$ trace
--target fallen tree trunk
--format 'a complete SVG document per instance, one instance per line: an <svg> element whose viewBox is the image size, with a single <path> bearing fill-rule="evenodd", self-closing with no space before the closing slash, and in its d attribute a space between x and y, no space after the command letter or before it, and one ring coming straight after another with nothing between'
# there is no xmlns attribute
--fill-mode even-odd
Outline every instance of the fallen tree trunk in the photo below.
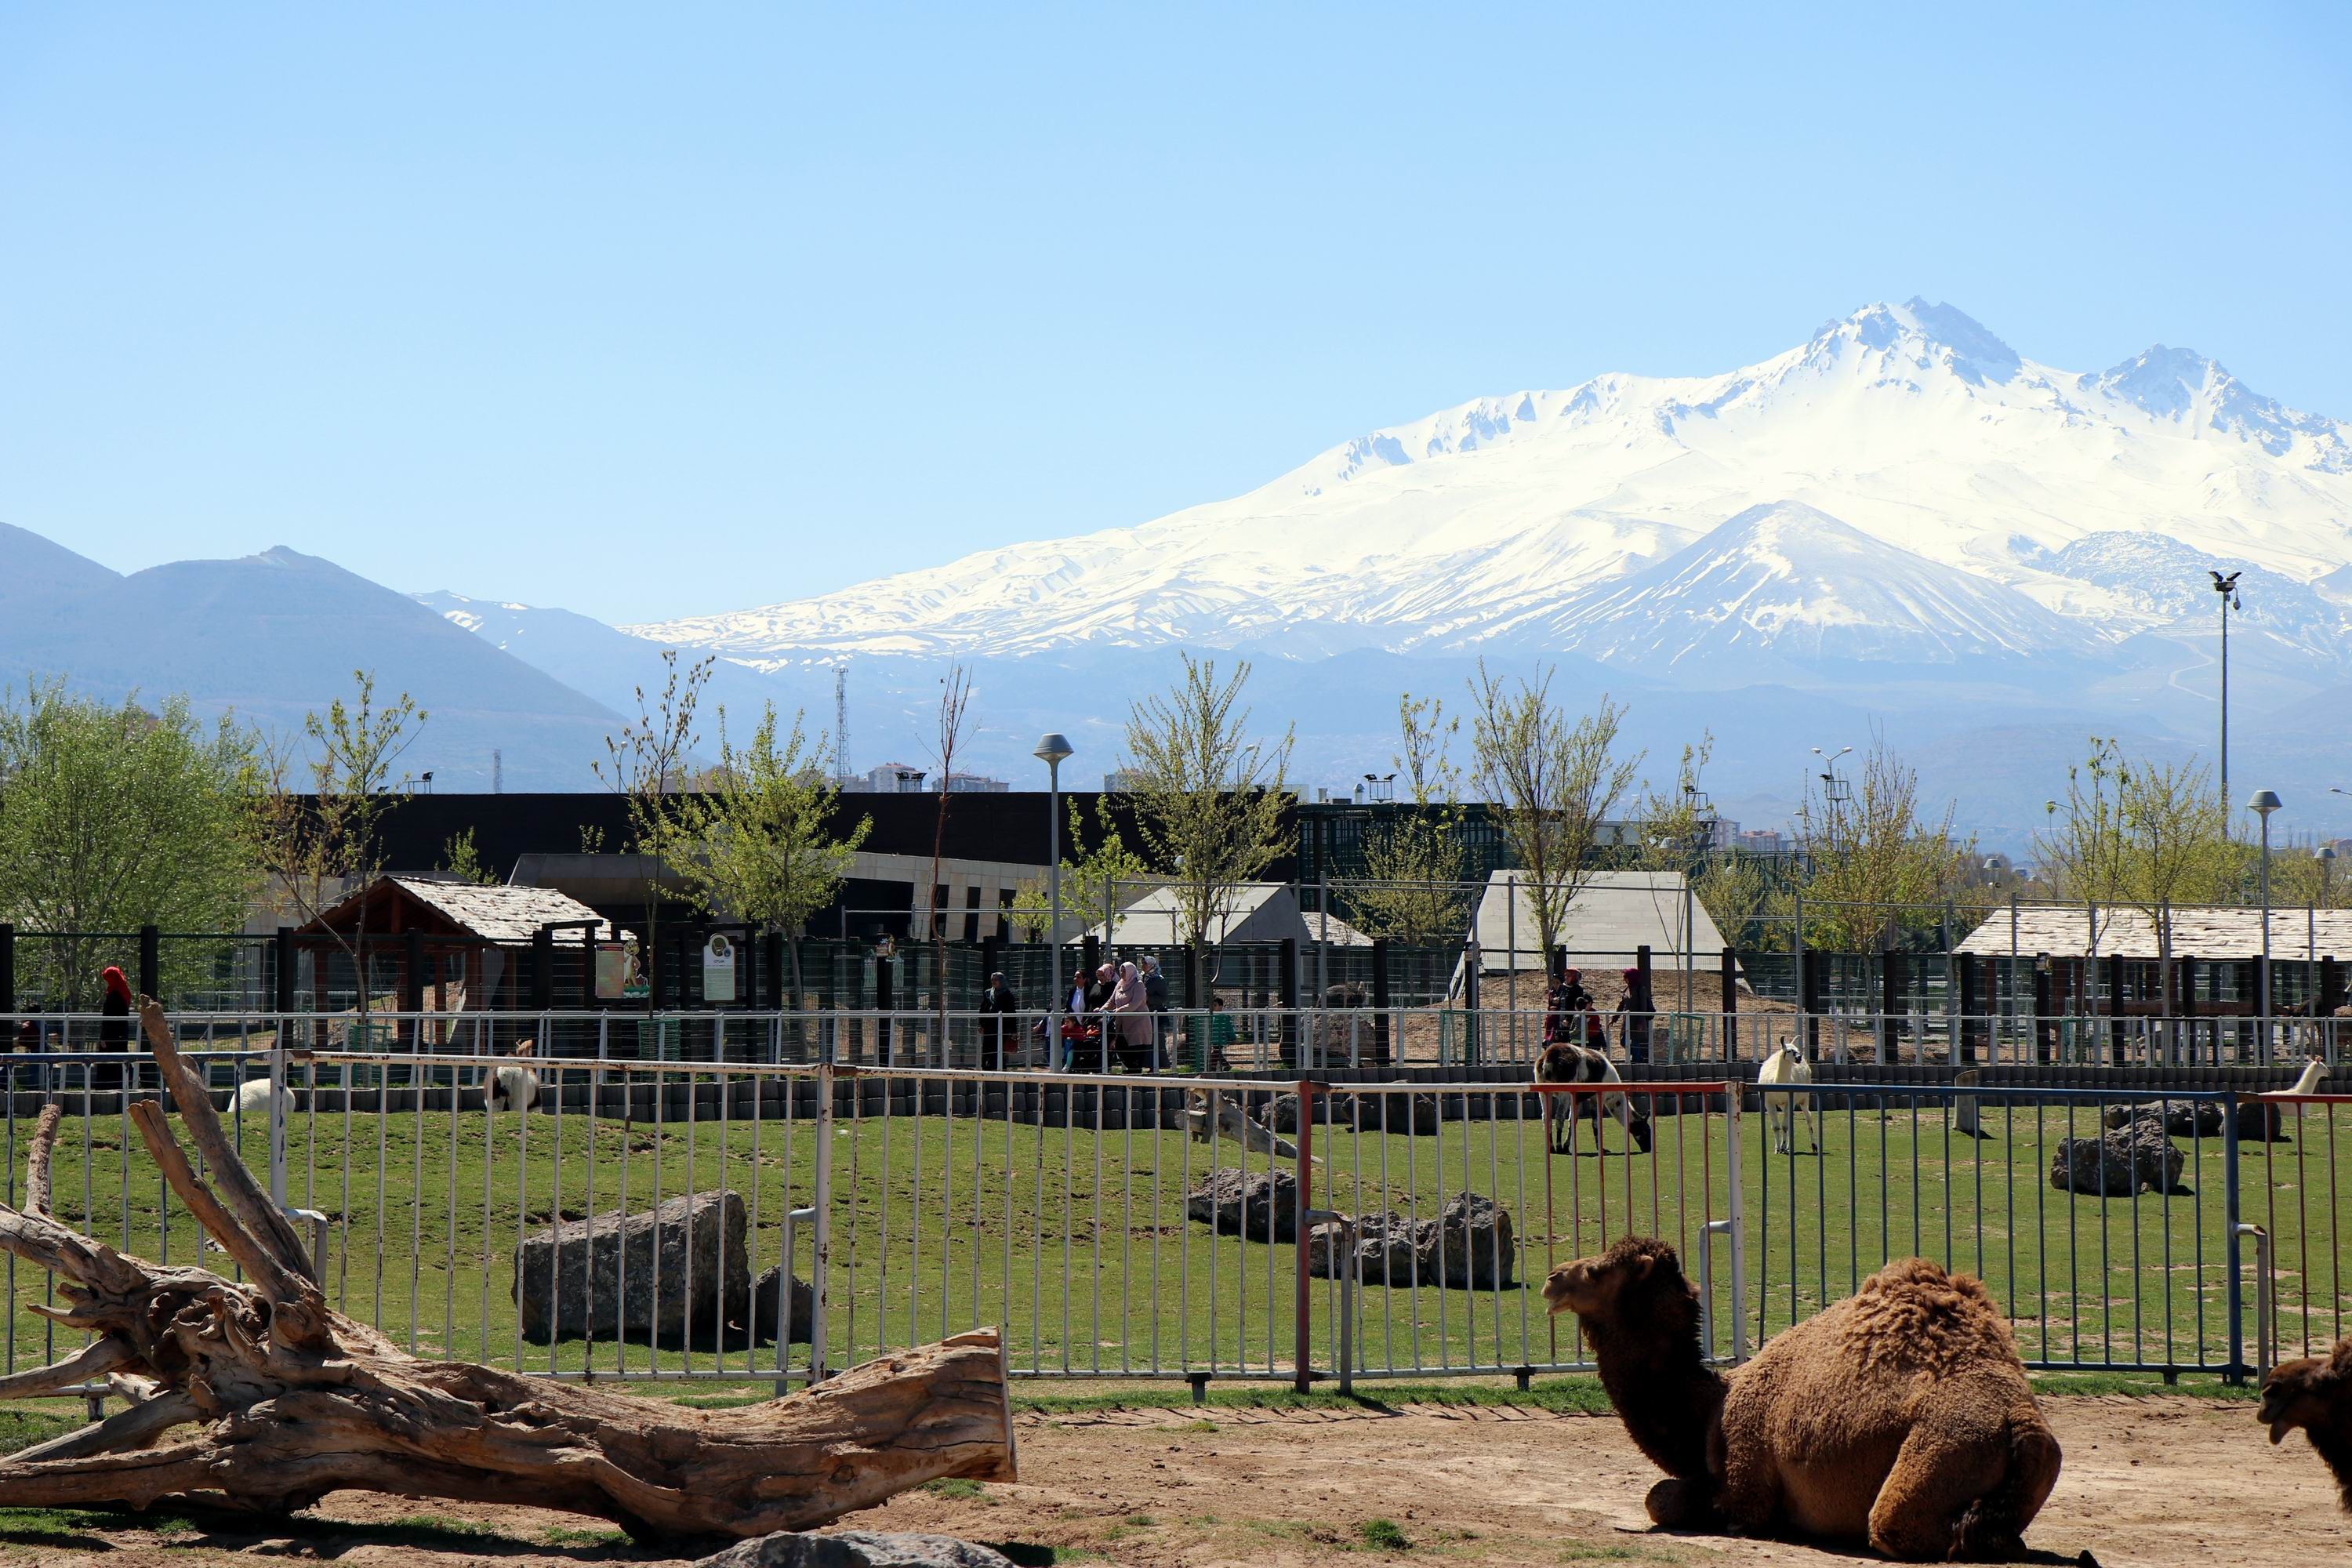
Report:
<svg viewBox="0 0 2352 1568"><path fill-rule="evenodd" d="M241 1165L154 1002L142 1002L142 1019L165 1083L220 1192L195 1175L158 1102L134 1103L130 1115L171 1187L249 1278L239 1285L196 1268L155 1265L125 1256L40 1214L0 1207L0 1248L54 1272L67 1309L32 1309L98 1337L89 1347L45 1372L13 1375L0 1389L14 1397L52 1391L103 1372L133 1404L106 1420L0 1460L0 1505L121 1504L139 1509L169 1499L268 1512L299 1510L340 1489L543 1507L604 1518L640 1536L710 1533L749 1536L815 1526L936 1478L1013 1479L1014 1449L1000 1338L985 1330L865 1364L813 1389L755 1407L695 1411L463 1363L420 1361L327 1305L299 1240Z"/></svg>

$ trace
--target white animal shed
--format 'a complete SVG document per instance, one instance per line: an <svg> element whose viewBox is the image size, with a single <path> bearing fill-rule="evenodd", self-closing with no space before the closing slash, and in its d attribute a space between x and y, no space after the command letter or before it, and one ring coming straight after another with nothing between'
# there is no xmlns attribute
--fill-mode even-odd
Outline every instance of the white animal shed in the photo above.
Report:
<svg viewBox="0 0 2352 1568"><path fill-rule="evenodd" d="M1685 916L1693 966L1703 970L1717 967L1727 943L1698 899L1686 896L1685 879L1679 872L1605 870L1594 872L1567 907L1559 941L1571 959L1607 957L1629 968L1638 947L1651 948L1654 967L1677 967L1685 947ZM1472 930L1479 945L1481 972L1542 971L1548 967L1528 887L1517 869L1493 872L1479 901Z"/></svg>

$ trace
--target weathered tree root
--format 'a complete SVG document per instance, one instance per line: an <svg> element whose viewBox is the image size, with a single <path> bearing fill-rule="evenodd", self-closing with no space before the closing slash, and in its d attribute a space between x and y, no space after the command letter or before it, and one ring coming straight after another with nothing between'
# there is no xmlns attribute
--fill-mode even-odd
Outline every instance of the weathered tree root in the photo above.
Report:
<svg viewBox="0 0 2352 1568"><path fill-rule="evenodd" d="M51 1270L67 1308L34 1308L96 1340L53 1367L0 1379L0 1396L25 1397L105 1375L132 1404L107 1419L0 1460L0 1505L151 1504L165 1500L266 1512L292 1511L341 1489L560 1509L608 1520L640 1536L761 1533L809 1528L939 1477L1013 1479L1015 1458L1001 1342L993 1330L969 1333L857 1367L812 1390L760 1405L720 1411L689 1410L462 1363L420 1361L327 1305L299 1237L239 1160L153 1000L144 999L142 1022L184 1124L210 1167L211 1184L196 1176L157 1102L135 1102L130 1115L173 1191L248 1277L239 1285L200 1268L147 1264L58 1224L46 1213L47 1143L37 1135L28 1212L0 1206L0 1248Z"/></svg>

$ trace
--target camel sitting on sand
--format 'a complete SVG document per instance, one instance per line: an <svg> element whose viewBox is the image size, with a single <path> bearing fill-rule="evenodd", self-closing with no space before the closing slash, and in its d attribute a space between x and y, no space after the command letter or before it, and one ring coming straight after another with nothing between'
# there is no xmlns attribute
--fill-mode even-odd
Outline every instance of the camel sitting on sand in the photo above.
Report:
<svg viewBox="0 0 2352 1568"><path fill-rule="evenodd" d="M1979 1281L1918 1258L1892 1263L1864 1281L1858 1293L1781 1333L1727 1378L1705 1364L1697 1332L1699 1303L1670 1244L1627 1237L1601 1254L1556 1268L1543 1289L1553 1311L1574 1311L1593 1348L1603 1384L1638 1447L1667 1473L1645 1501L1653 1521L1668 1528L1861 1542L1893 1558L2011 1560L2022 1552L2021 1535L2050 1493L2060 1468L2061 1448L2034 1402L2008 1324Z"/></svg>

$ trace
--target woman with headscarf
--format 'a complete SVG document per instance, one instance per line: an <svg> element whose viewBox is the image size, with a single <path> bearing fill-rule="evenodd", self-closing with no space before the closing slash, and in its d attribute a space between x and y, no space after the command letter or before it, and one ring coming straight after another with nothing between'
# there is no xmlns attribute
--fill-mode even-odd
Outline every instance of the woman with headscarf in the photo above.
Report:
<svg viewBox="0 0 2352 1568"><path fill-rule="evenodd" d="M1116 1015L1119 1036L1118 1058L1130 1073L1150 1069L1156 1056L1156 1033L1147 989L1136 963L1131 962L1121 963L1108 1009Z"/></svg>
<svg viewBox="0 0 2352 1568"><path fill-rule="evenodd" d="M106 1052L125 1053L129 1052L131 993L129 982L118 966L108 965L101 973L105 990L100 1010L102 1016L99 1032L99 1050ZM123 1075L121 1067L110 1065L90 1068L90 1087L94 1089L117 1089L122 1086Z"/></svg>

